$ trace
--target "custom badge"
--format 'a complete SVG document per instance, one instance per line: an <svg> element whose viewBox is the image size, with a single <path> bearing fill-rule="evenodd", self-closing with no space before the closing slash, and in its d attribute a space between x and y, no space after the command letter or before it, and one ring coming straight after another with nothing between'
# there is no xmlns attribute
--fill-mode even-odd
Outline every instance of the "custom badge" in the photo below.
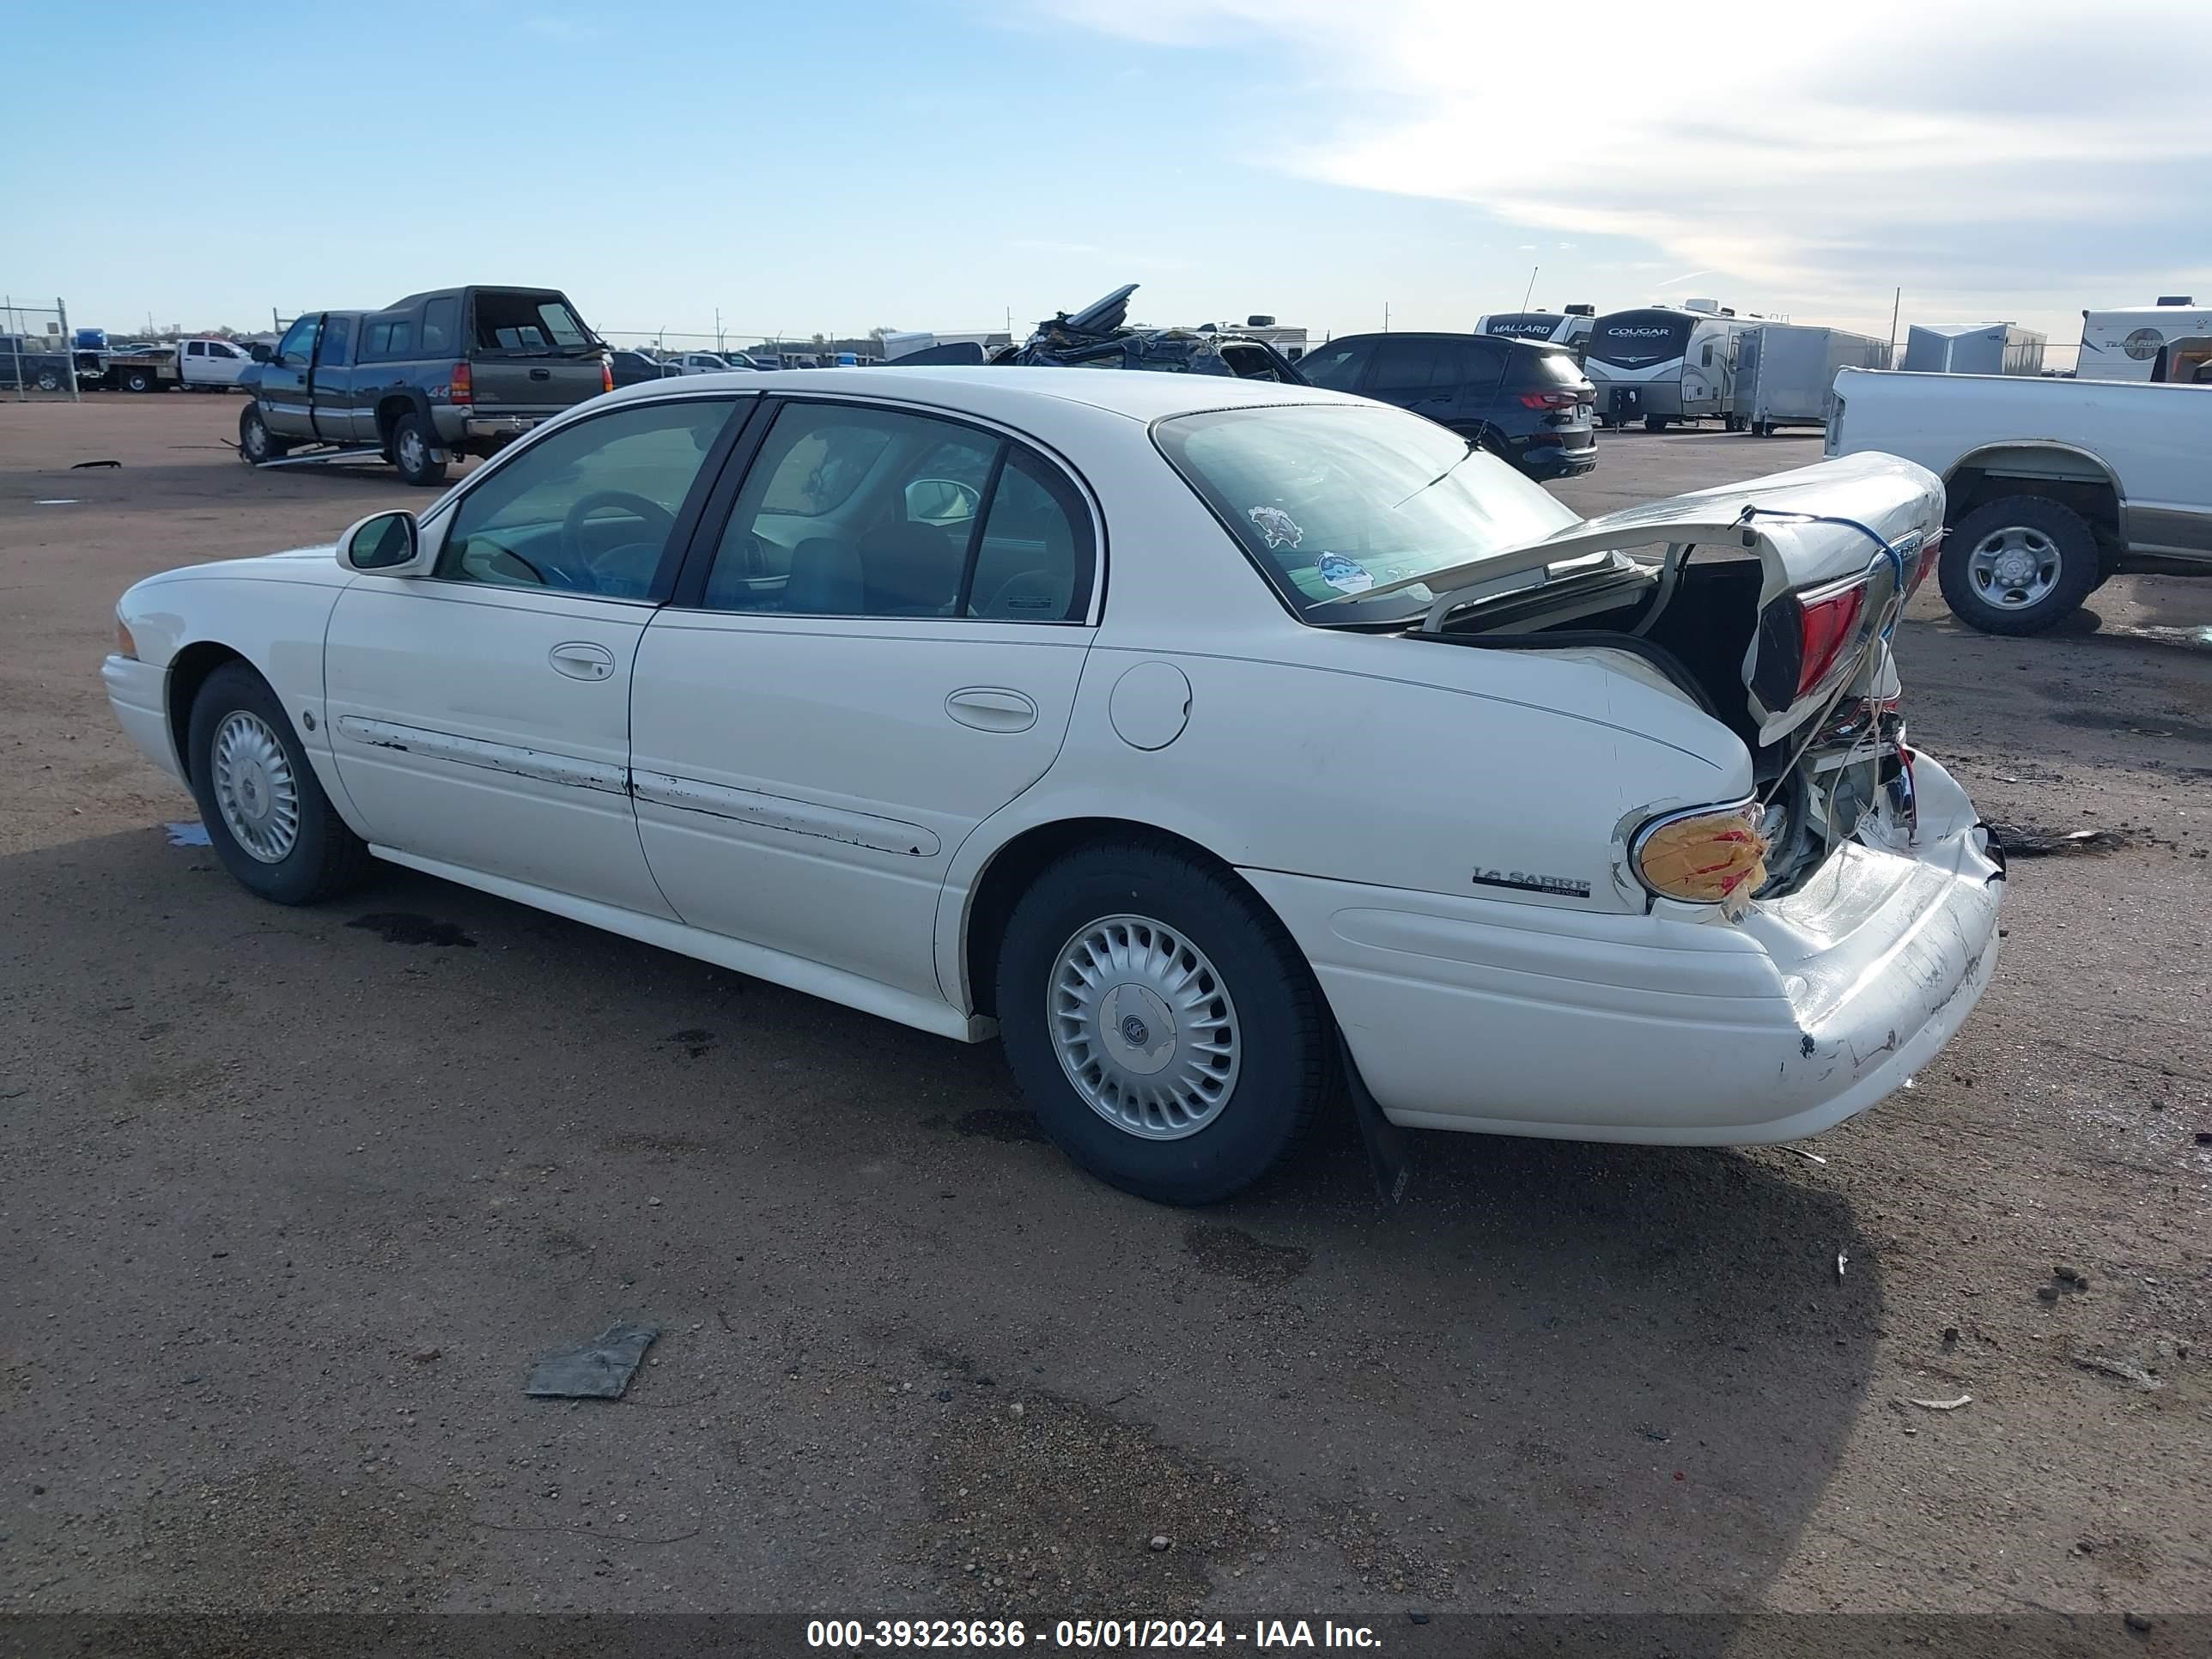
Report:
<svg viewBox="0 0 2212 1659"><path fill-rule="evenodd" d="M1276 507L1262 505L1249 508L1248 515L1271 550L1283 546L1297 547L1302 540L1303 528L1286 513Z"/></svg>
<svg viewBox="0 0 2212 1659"><path fill-rule="evenodd" d="M1362 592L1374 586L1374 578L1371 573L1358 562L1334 552L1324 552L1318 561L1317 572L1322 580L1332 587L1346 593Z"/></svg>

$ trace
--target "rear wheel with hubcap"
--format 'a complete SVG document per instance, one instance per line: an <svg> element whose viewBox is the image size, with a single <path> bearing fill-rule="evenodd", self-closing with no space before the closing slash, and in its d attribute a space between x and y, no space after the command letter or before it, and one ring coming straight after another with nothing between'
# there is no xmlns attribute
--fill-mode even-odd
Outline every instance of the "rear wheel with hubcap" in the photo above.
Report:
<svg viewBox="0 0 2212 1659"><path fill-rule="evenodd" d="M331 805L278 699L262 677L243 662L231 662L210 673L192 704L187 747L191 786L212 847L229 872L252 891L280 903L313 902L356 884L369 872L372 861L365 843L347 827Z"/></svg>
<svg viewBox="0 0 2212 1659"><path fill-rule="evenodd" d="M1981 631L2011 635L2039 634L2072 613L2100 582L2101 559L2092 529L2079 514L2058 501L2035 495L2014 495L1986 503L1965 515L1948 533L1940 557L1939 580L1947 604L1961 620Z"/></svg>
<svg viewBox="0 0 2212 1659"><path fill-rule="evenodd" d="M1227 1198L1255 1180L1286 1150L1317 1106L1328 1079L1328 1022L1309 968L1273 915L1232 878L1175 848L1133 840L1082 849L1048 868L1015 906L1001 942L996 988L1002 1041L1017 1079L1047 1134L1081 1166L1120 1188L1164 1203L1200 1205Z"/></svg>
<svg viewBox="0 0 2212 1659"><path fill-rule="evenodd" d="M447 463L434 457L434 439L418 414L411 411L401 416L392 428L390 447L393 462L404 482L419 486L433 486L445 480Z"/></svg>

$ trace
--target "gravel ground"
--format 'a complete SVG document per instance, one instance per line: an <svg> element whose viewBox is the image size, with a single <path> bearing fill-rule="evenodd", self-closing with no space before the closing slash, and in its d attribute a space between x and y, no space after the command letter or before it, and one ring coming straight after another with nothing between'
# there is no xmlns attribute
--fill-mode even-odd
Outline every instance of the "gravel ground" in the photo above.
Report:
<svg viewBox="0 0 2212 1659"><path fill-rule="evenodd" d="M1407 1201L1382 1209L1341 1122L1246 1198L1199 1216L1146 1206L1082 1178L1034 1133L994 1048L967 1049L407 872L319 910L261 905L159 826L193 813L115 731L96 679L116 592L156 568L326 538L364 511L427 501L380 471L249 472L224 453L236 400L177 395L0 410L0 1612L541 1610L1334 1614L1928 1610L1999 1614L2212 1612L2212 583L2121 578L2057 637L2012 642L1965 633L1924 596L1899 636L1914 738L1953 766L1990 817L2035 831L2109 830L2085 852L2014 862L2003 959L1981 1008L1917 1086L1802 1150L1662 1151L1421 1134ZM1816 442L1705 434L1607 436L1599 471L1558 492L1585 512L1818 459ZM525 1399L532 1361L626 1317L664 1330L620 1403Z"/></svg>

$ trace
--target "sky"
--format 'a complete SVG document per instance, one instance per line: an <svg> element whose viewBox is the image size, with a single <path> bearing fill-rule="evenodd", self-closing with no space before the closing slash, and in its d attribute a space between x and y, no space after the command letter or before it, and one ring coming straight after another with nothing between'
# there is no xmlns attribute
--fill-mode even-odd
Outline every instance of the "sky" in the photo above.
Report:
<svg viewBox="0 0 2212 1659"><path fill-rule="evenodd" d="M148 67L164 95L88 95L81 73L15 74L0 112L0 169L12 204L0 228L0 289L65 300L73 325L267 328L272 312L380 306L416 289L477 281L559 286L601 331L778 336L1018 326L1135 281L1139 321L1191 324L1268 313L1314 331L1470 328L1481 313L1585 301L1604 309L1686 297L1886 335L1900 286L1903 323L2014 319L2073 343L2081 311L2183 293L2212 303L2212 0L1705 0L1680 9L1595 0L1553 11L1455 0L819 0L804 5L454 0L421 10L94 3L0 19L0 57L17 66L100 59Z"/></svg>

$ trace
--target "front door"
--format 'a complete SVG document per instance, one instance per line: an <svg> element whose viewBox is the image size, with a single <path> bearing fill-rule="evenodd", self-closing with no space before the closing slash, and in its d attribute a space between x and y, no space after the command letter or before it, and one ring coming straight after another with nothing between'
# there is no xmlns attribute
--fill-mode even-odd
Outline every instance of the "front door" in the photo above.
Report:
<svg viewBox="0 0 2212 1659"><path fill-rule="evenodd" d="M747 400L726 397L630 405L572 423L478 475L426 535L441 538L433 576L400 579L363 574L343 592L331 617L325 653L327 710L338 775L374 842L425 859L665 919L671 915L644 863L627 781L633 664L690 498L718 435Z"/></svg>
<svg viewBox="0 0 2212 1659"><path fill-rule="evenodd" d="M285 333L270 362L264 365L259 381L258 398L262 419L270 432L287 437L306 437L313 434L308 392L322 317L319 313L301 315Z"/></svg>
<svg viewBox="0 0 2212 1659"><path fill-rule="evenodd" d="M632 772L640 831L659 886L686 922L927 998L940 996L932 951L937 902L951 857L973 828L1041 778L1060 749L1089 642L1098 540L1087 498L1056 464L994 431L893 410L847 403L781 403L717 537L702 533L675 598L644 632L633 693Z"/></svg>
<svg viewBox="0 0 2212 1659"><path fill-rule="evenodd" d="M345 442L356 436L353 317L326 313L317 349L315 368L309 384L309 398L315 435L328 441Z"/></svg>

